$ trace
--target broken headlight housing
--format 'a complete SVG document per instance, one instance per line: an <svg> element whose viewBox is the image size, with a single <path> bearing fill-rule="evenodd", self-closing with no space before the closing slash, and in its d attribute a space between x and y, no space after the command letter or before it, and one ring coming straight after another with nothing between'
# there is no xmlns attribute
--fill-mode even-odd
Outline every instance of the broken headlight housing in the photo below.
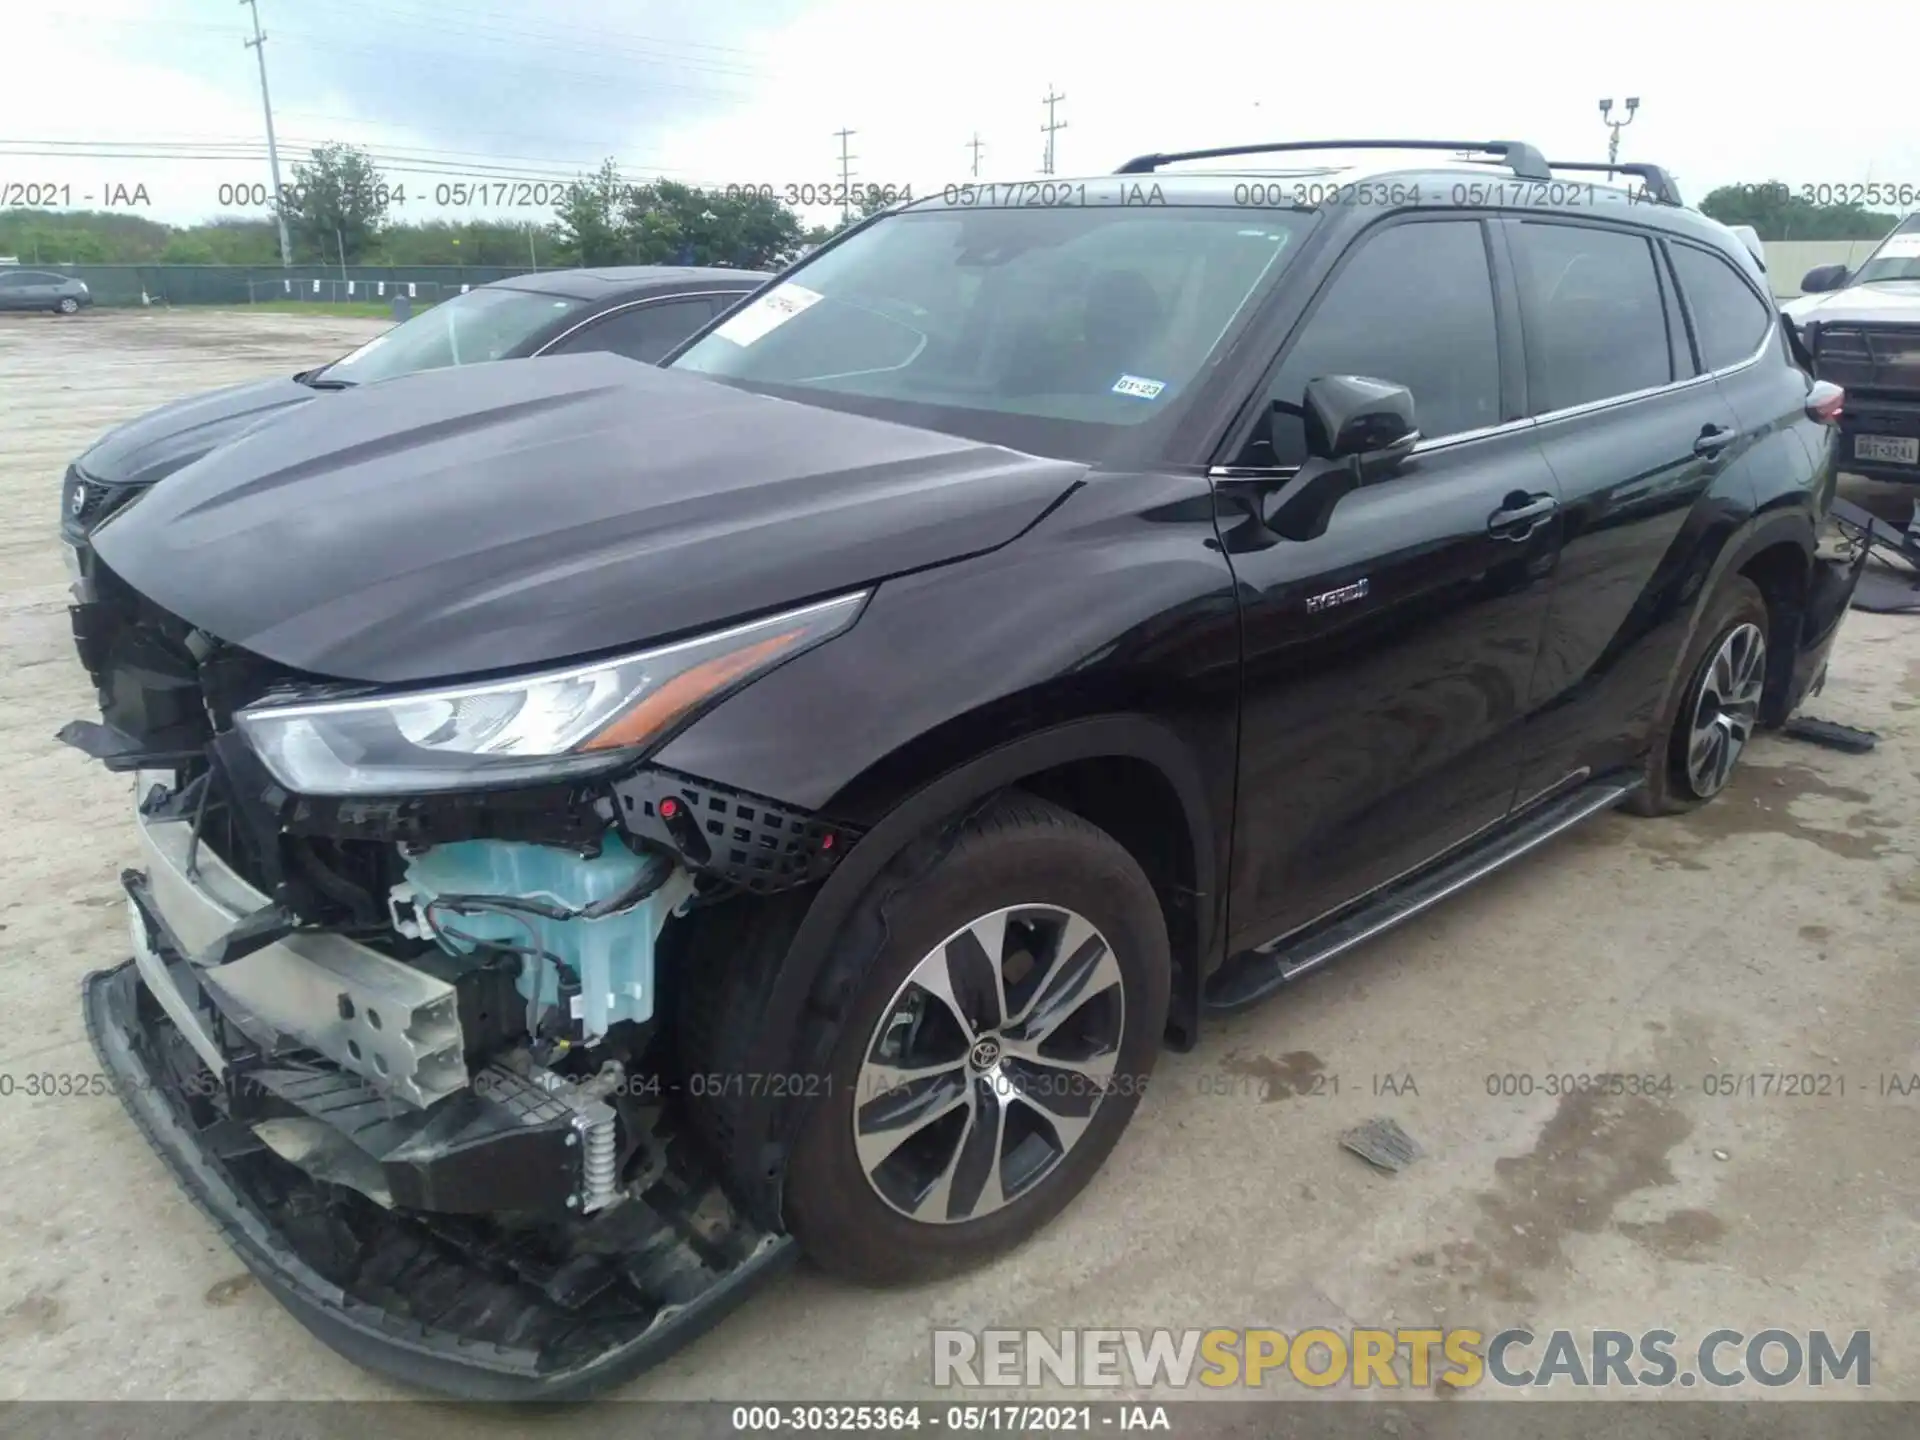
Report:
<svg viewBox="0 0 1920 1440"><path fill-rule="evenodd" d="M314 796L389 795L549 780L616 769L663 742L694 715L779 664L839 633L855 620L870 592L862 591L703 636L629 655L502 679L352 700L261 704L237 713L236 725L279 783L291 792Z"/></svg>

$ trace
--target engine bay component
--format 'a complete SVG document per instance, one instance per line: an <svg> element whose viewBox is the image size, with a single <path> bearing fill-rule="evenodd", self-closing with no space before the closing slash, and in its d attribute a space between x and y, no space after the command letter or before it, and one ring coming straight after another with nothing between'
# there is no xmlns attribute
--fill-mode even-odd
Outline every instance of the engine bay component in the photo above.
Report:
<svg viewBox="0 0 1920 1440"><path fill-rule="evenodd" d="M430 939L460 959L503 950L521 957L518 991L527 1004L527 1034L538 1038L543 1017L554 1009L562 1021L578 1023L580 1043L595 1044L617 1023L649 1021L655 1004L654 946L667 919L693 893L693 877L662 850L644 845L637 850L611 832L592 856L552 846L513 841L475 840L433 846L407 857L405 879L391 890L389 901L393 928L407 938Z"/></svg>
<svg viewBox="0 0 1920 1440"><path fill-rule="evenodd" d="M340 934L296 934L201 973L195 983L207 989L238 1030L269 1051L295 1041L372 1082L391 1098L421 1109L466 1087L469 1077L458 990L453 984ZM138 954L156 944L183 960L217 950L222 937L270 902L209 846L196 846L191 824L182 820L148 820L136 826L144 864L128 883ZM159 774L142 772L143 789L161 783Z"/></svg>

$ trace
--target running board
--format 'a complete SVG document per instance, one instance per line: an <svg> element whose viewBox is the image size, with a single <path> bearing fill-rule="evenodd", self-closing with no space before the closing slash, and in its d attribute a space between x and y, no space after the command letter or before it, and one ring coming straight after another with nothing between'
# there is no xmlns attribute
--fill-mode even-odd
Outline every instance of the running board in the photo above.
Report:
<svg viewBox="0 0 1920 1440"><path fill-rule="evenodd" d="M1593 781L1539 806L1485 840L1383 890L1360 907L1305 932L1235 956L1206 983L1205 1006L1210 1011L1232 1011L1254 1004L1285 984L1415 916L1592 816L1616 806L1643 783L1637 779Z"/></svg>

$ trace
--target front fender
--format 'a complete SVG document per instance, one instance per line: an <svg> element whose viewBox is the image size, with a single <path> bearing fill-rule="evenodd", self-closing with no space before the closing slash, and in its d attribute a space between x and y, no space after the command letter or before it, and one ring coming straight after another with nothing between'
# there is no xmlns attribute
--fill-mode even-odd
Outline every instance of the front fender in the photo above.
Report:
<svg viewBox="0 0 1920 1440"><path fill-rule="evenodd" d="M1192 845L1191 934L1174 936L1176 949L1205 969L1221 926L1237 752L1240 635L1232 578L1214 533L1210 490L1203 476L1105 476L1079 490L1030 533L1003 550L882 584L854 629L764 677L685 731L656 757L661 765L804 808L861 834L810 900L769 974L753 979L757 1034L728 1041L728 1067L756 1074L820 1074L836 1039L846 967L830 967L834 947L861 897L915 840L940 832L993 792L1074 760L1119 757L1151 765L1177 799ZM730 1114L727 1164L744 1199L777 1224L779 1176L799 1105L771 1098Z"/></svg>

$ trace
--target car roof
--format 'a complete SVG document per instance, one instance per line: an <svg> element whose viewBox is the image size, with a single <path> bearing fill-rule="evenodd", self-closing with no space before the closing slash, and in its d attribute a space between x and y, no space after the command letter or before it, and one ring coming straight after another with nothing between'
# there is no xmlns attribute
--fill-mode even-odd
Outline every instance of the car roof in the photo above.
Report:
<svg viewBox="0 0 1920 1440"><path fill-rule="evenodd" d="M1155 169L1150 171L947 186L899 208L903 210L1009 208L1114 204L1318 210L1345 208L1382 213L1413 207L1395 192L1418 185L1424 204L1472 203L1476 207L1572 215L1584 210L1590 197L1593 211L1604 218L1630 219L1709 245L1744 262L1748 257L1739 237L1694 208L1650 200L1644 193L1582 174L1558 174L1548 180L1521 178L1505 166L1473 162L1390 164L1335 159L1327 163L1283 163L1278 165ZM1293 205L1296 187L1323 203ZM1277 200L1254 188L1264 185L1278 188Z"/></svg>
<svg viewBox="0 0 1920 1440"><path fill-rule="evenodd" d="M769 275L764 272L716 267L648 266L625 266L546 270L535 271L490 282L488 288L526 289L597 302L649 293L653 291L757 288Z"/></svg>

